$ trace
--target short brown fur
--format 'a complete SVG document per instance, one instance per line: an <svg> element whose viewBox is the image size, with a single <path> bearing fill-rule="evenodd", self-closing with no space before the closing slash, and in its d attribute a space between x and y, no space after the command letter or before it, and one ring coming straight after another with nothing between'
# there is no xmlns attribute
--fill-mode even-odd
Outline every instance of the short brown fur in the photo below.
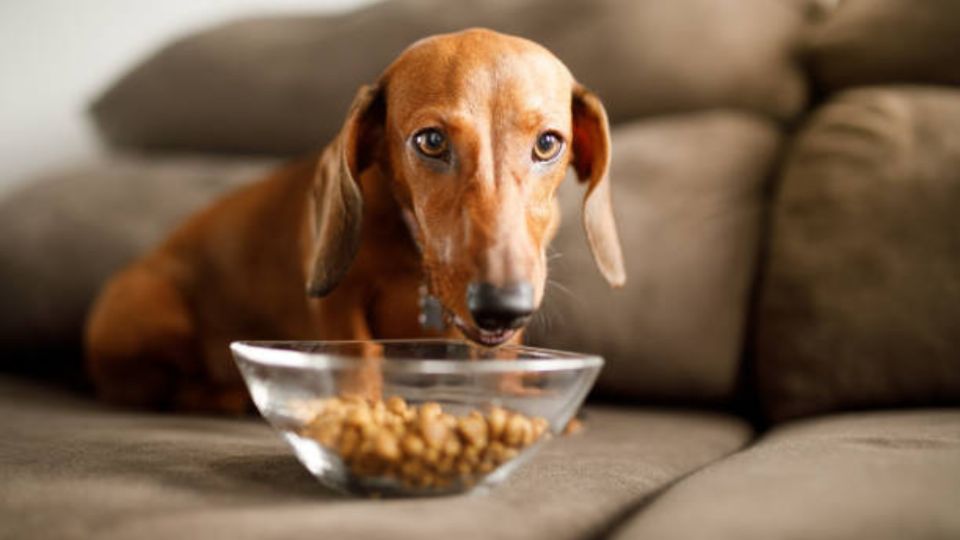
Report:
<svg viewBox="0 0 960 540"><path fill-rule="evenodd" d="M425 39L411 46L385 72L376 84L360 89L339 136L320 154L281 168L267 178L223 198L190 219L154 250L111 278L91 310L86 332L88 370L102 398L122 404L187 410L240 412L249 407L245 390L230 357L228 342L239 339L357 339L471 335L474 329L465 302L467 284L478 279L499 285L519 280L534 284L538 306L546 278L546 247L560 222L554 193L571 165L587 185L583 222L600 271L614 287L623 284L625 275L611 207L607 175L610 147L606 115L598 99L576 83L562 63L536 43L477 29ZM444 129L451 146L450 163L441 167L417 154L410 138L429 126ZM419 287L424 283L439 298L452 324L444 331L425 330L419 323ZM554 130L566 142L562 154L548 165L531 159L532 147L543 130Z"/></svg>

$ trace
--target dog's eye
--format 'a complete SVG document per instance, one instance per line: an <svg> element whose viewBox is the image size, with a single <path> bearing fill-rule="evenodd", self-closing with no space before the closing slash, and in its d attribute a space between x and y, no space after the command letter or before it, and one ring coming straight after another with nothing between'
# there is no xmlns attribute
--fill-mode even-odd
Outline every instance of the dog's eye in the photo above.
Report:
<svg viewBox="0 0 960 540"><path fill-rule="evenodd" d="M438 159L444 158L448 150L448 144L446 136L440 130L433 128L429 128L420 131L414 135L413 139L415 146L420 153L427 157Z"/></svg>
<svg viewBox="0 0 960 540"><path fill-rule="evenodd" d="M536 161L546 162L556 158L559 154L563 147L563 140L559 134L551 131L547 131L539 135L534 146L533 152L533 156Z"/></svg>

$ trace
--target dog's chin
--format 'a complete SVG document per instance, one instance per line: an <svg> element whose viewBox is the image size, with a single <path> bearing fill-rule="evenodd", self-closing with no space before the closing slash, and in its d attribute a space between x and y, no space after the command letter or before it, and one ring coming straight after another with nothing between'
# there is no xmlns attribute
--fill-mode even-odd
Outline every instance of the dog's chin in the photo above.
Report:
<svg viewBox="0 0 960 540"><path fill-rule="evenodd" d="M452 315L453 322L460 331L467 339L486 347L496 347L505 343L509 340L517 333L518 329L507 329L495 331L485 330L472 325L466 322L457 315Z"/></svg>

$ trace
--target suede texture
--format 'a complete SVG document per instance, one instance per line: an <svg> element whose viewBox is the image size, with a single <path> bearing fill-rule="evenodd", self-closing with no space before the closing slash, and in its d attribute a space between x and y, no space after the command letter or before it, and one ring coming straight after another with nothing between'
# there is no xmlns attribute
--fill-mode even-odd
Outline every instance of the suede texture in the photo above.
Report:
<svg viewBox="0 0 960 540"><path fill-rule="evenodd" d="M918 83L960 85L960 46L956 43L960 31L960 3L953 0L844 0L822 23L812 27L802 47L816 85L824 93L857 86L898 83Z"/></svg>
<svg viewBox="0 0 960 540"><path fill-rule="evenodd" d="M830 416L784 425L773 430L750 448L702 470L676 484L644 510L639 512L613 535L617 540L710 538L720 540L815 538L824 540L862 538L882 540L911 539L946 540L960 537L960 424L960 410L917 410L909 411L881 411Z"/></svg>
<svg viewBox="0 0 960 540"><path fill-rule="evenodd" d="M78 355L85 314L103 282L115 271L161 240L179 221L226 190L256 178L268 168L265 162L249 159L232 160L207 157L158 157L122 156L52 172L0 198L0 294L5 304L0 313L0 346L4 352L0 366L4 370L73 375L79 366Z"/></svg>
<svg viewBox="0 0 960 540"><path fill-rule="evenodd" d="M717 107L743 108L786 120L800 113L806 101L806 86L794 54L807 21L807 2L798 0L741 0L733 3L710 0L470 0L452 3L445 0L393 0L343 15L274 17L242 20L185 36L138 64L102 94L91 108L100 132L114 144L130 147L294 154L321 148L338 132L353 95L361 85L374 83L384 68L411 43L429 35L480 26L532 39L556 53L578 80L599 94L614 122L668 112Z"/></svg>
<svg viewBox="0 0 960 540"><path fill-rule="evenodd" d="M960 194L960 91L938 88L886 87L856 90L838 96L813 115L792 146L772 207L769 253L763 277L754 338L756 380L766 418L775 421L843 409L960 404L960 230L957 226L957 204Z"/></svg>
<svg viewBox="0 0 960 540"><path fill-rule="evenodd" d="M740 418L715 413L587 407L584 432L552 441L508 480L487 493L434 498L372 500L339 496L324 489L298 462L281 438L260 420L189 417L110 410L87 400L5 377L0 378L0 463L0 535L13 538L357 538L565 539L589 536L604 530L610 522L674 479L739 449L748 442L753 432Z"/></svg>

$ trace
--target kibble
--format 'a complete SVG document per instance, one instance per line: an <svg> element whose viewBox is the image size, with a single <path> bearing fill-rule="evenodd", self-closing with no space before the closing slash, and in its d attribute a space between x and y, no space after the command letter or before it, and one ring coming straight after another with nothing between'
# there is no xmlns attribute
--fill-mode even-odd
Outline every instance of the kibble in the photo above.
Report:
<svg viewBox="0 0 960 540"><path fill-rule="evenodd" d="M530 443L525 442L531 438L531 426L528 419L520 415L512 415L505 425L505 431L503 435L504 442L511 446L523 446Z"/></svg>
<svg viewBox="0 0 960 540"><path fill-rule="evenodd" d="M429 488L445 488L458 481L470 485L499 466L517 457L522 449L549 435L548 422L543 418L527 416L498 407L492 407L484 414L476 410L461 418L445 412L439 403L429 402L416 406L397 396L372 402L356 396L344 396L314 402L312 417L301 430L301 435L317 440L321 444L337 452L354 475L363 476L381 476L395 479L410 487Z"/></svg>

